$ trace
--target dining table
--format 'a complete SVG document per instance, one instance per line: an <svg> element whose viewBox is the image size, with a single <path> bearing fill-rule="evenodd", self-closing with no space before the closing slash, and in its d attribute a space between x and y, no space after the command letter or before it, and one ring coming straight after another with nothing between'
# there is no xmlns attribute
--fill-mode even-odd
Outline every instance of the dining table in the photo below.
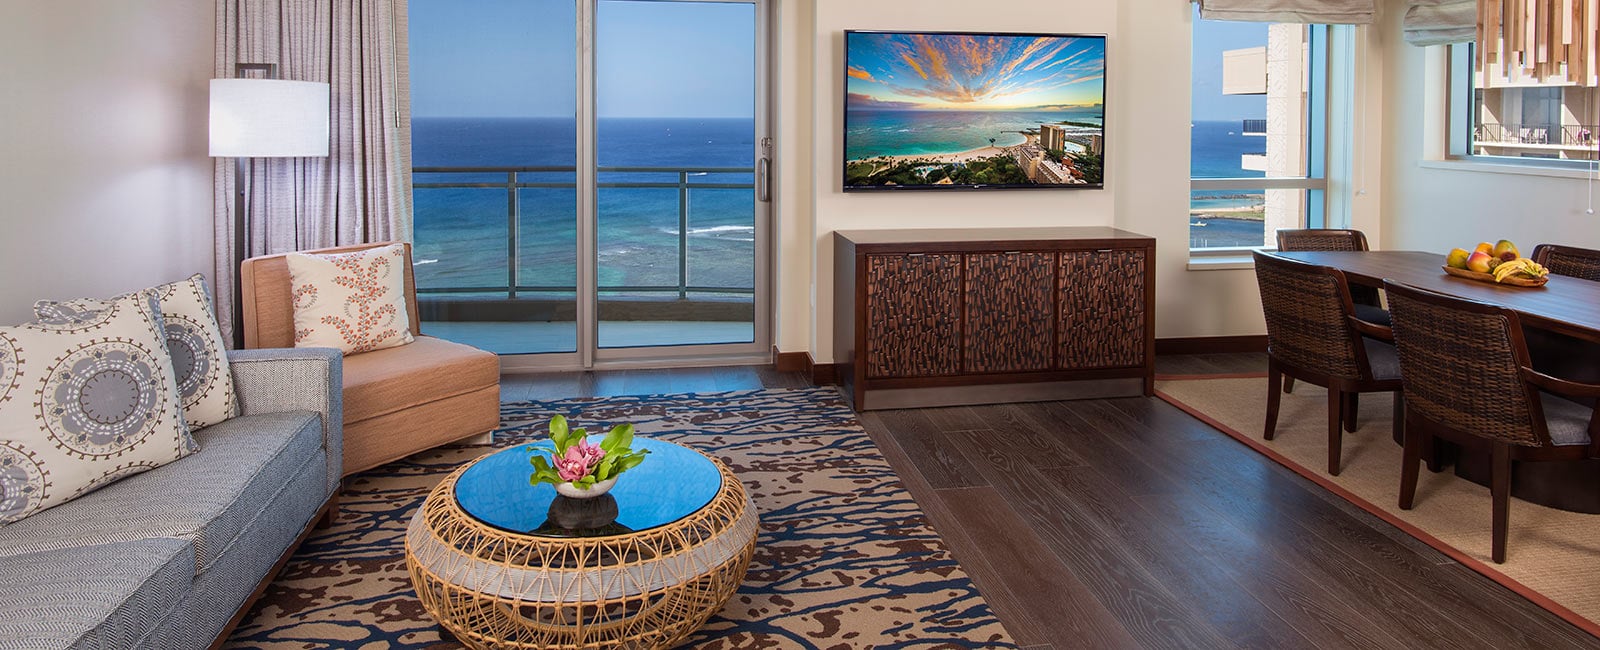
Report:
<svg viewBox="0 0 1600 650"><path fill-rule="evenodd" d="M1341 270L1349 283L1382 288L1385 280L1511 309L1517 313L1525 329L1543 330L1571 352L1560 359L1561 367L1538 367L1544 372L1581 380L1600 366L1600 282L1550 274L1545 285L1537 287L1511 286L1453 276L1443 270L1445 254L1419 251L1272 251L1272 256ZM1600 459L1574 463L1524 463L1514 473L1512 493L1520 499L1568 511L1600 513ZM1489 478L1489 459L1486 450L1451 448L1456 475L1487 485Z"/></svg>

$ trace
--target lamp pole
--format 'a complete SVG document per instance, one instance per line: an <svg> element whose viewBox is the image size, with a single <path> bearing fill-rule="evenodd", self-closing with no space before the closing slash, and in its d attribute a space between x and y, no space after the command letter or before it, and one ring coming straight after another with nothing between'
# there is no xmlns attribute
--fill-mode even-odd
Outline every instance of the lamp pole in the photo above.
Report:
<svg viewBox="0 0 1600 650"><path fill-rule="evenodd" d="M234 228L233 293L233 336L235 349L244 349L242 275L241 264L247 257L247 247L249 240L247 212L247 196L244 182L247 160L246 156L235 156ZM234 78L245 78L252 72L263 72L263 78L278 79L278 66L274 63L235 63Z"/></svg>

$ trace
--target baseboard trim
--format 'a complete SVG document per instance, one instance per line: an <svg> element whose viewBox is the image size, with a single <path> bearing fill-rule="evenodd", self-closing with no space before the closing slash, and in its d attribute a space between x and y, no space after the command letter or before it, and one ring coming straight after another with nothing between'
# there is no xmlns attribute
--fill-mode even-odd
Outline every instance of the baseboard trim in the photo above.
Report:
<svg viewBox="0 0 1600 650"><path fill-rule="evenodd" d="M1265 352L1267 348L1267 337L1263 335L1247 335L1239 336L1159 338L1155 342L1156 355L1171 354L1243 353L1252 352Z"/></svg>
<svg viewBox="0 0 1600 650"><path fill-rule="evenodd" d="M837 365L832 363L817 364L809 351L793 352L782 352L774 345L773 352L773 365L775 370L782 372L798 372L808 377L814 385L818 386L835 384L839 383Z"/></svg>
<svg viewBox="0 0 1600 650"><path fill-rule="evenodd" d="M812 365L808 352L781 352L777 347L773 345L773 364L776 371L783 372L804 372L810 375L810 369Z"/></svg>

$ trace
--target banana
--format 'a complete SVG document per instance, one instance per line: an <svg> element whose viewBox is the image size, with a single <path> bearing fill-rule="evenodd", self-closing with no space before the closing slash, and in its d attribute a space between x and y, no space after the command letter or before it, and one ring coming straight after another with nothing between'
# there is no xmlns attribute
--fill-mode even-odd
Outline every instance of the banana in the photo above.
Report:
<svg viewBox="0 0 1600 650"><path fill-rule="evenodd" d="M1499 265L1492 270L1496 282L1504 282L1506 278L1519 273L1530 278L1538 278L1549 274L1547 269L1527 258L1519 258Z"/></svg>

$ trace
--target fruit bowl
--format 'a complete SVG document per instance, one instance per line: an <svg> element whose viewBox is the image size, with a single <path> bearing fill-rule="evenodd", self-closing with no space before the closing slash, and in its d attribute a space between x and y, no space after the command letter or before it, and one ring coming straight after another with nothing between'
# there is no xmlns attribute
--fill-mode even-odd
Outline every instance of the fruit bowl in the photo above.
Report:
<svg viewBox="0 0 1600 650"><path fill-rule="evenodd" d="M1495 284L1525 287L1538 287L1546 284L1548 277L1544 276L1535 278L1517 275L1512 275L1499 282L1495 281L1495 276L1491 273L1483 273L1446 266L1442 266L1446 273L1453 276Z"/></svg>

